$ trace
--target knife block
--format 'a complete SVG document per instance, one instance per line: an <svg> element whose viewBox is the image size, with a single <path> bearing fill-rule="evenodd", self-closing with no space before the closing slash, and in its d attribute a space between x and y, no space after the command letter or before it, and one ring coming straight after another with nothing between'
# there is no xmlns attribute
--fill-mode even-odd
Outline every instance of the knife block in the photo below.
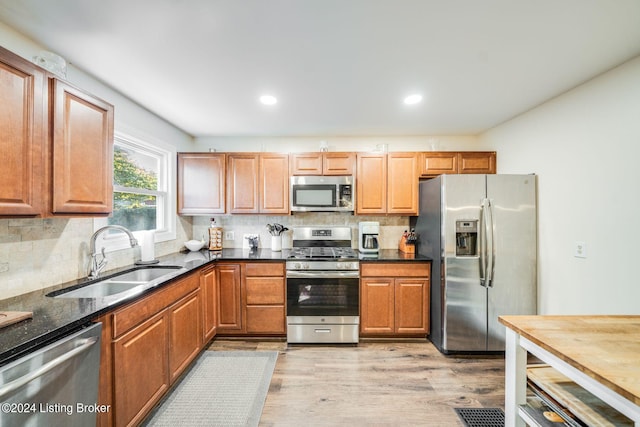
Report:
<svg viewBox="0 0 640 427"><path fill-rule="evenodd" d="M404 253L409 253L414 254L415 252L415 244L407 244L406 242L406 238L403 236L399 239L398 250Z"/></svg>

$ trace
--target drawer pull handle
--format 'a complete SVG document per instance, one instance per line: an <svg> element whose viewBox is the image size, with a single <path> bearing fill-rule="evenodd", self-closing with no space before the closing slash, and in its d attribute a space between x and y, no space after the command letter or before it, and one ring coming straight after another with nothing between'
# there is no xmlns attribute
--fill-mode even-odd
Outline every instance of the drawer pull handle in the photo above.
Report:
<svg viewBox="0 0 640 427"><path fill-rule="evenodd" d="M318 333L331 333L331 329L315 329L315 332Z"/></svg>

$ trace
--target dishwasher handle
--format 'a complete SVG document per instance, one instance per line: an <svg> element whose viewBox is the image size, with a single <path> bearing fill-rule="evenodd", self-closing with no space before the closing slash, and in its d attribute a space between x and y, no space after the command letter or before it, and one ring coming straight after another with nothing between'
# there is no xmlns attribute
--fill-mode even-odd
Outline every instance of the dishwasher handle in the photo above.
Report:
<svg viewBox="0 0 640 427"><path fill-rule="evenodd" d="M28 374L21 377L6 384L0 388L0 398L9 393L19 388L52 370L63 363L86 351L98 341L98 337L85 338L79 341L85 341L81 345L62 355L54 359Z"/></svg>

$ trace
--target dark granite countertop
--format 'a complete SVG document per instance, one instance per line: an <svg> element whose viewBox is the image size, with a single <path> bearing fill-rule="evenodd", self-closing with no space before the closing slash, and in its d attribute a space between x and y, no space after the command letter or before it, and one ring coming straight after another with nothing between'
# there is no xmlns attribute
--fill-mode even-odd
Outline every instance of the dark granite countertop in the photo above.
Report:
<svg viewBox="0 0 640 427"><path fill-rule="evenodd" d="M433 260L431 258L423 255L415 254L404 253L398 250L392 249L384 249L379 251L378 255L370 255L360 254L360 262L403 262L420 261L424 262Z"/></svg>
<svg viewBox="0 0 640 427"><path fill-rule="evenodd" d="M220 252L212 252L204 250L198 252L178 253L159 257L160 265L170 265L184 267L180 274L171 278L155 287L127 299L115 302L110 301L106 298L57 298L47 297L47 294L64 288L77 287L88 283L87 279L79 279L0 301L0 311L26 311L33 312L33 318L0 329L0 366L25 354L56 340L74 330L88 324L99 316L131 302L178 279L183 276L208 264L218 261L237 261L284 262L289 254L289 250L275 251L268 249L259 249L253 253L246 249L225 249ZM407 255L395 250L381 250L378 256L362 259L363 263L379 261L392 262L413 260L418 261L430 261L428 257ZM104 277L127 270L135 266L111 270L103 273Z"/></svg>

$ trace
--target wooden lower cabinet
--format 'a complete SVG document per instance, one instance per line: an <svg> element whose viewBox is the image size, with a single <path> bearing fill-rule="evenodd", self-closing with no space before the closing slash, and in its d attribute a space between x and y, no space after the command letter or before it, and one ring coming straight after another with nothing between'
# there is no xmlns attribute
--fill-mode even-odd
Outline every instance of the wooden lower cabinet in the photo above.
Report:
<svg viewBox="0 0 640 427"><path fill-rule="evenodd" d="M286 299L285 290L284 263L245 263L244 268L244 302L247 334L273 334L277 335L286 333L286 324L285 303Z"/></svg>
<svg viewBox="0 0 640 427"><path fill-rule="evenodd" d="M114 367L114 399L115 425L121 426L138 425L169 387L169 358L166 350L169 346L169 321L166 313L162 313L135 328L120 338L114 341L113 345Z"/></svg>
<svg viewBox="0 0 640 427"><path fill-rule="evenodd" d="M361 263L361 287L360 330L361 335L410 336L423 336L429 333L429 263Z"/></svg>
<svg viewBox="0 0 640 427"><path fill-rule="evenodd" d="M218 334L239 333L244 332L242 319L241 298L241 276L240 272L241 268L241 264L231 264L221 263L216 266L218 273L217 289L218 309Z"/></svg>
<svg viewBox="0 0 640 427"><path fill-rule="evenodd" d="M255 335L286 335L285 287L284 262L245 262L231 264L217 264L218 274L218 335L234 336Z"/></svg>
<svg viewBox="0 0 640 427"><path fill-rule="evenodd" d="M191 294L168 309L169 318L171 330L169 346L169 361L170 365L171 383L173 383L199 353L202 346L202 322L200 318L201 305L200 298L200 291L196 290Z"/></svg>
<svg viewBox="0 0 640 427"><path fill-rule="evenodd" d="M202 299L203 331L203 345L205 345L215 337L217 329L218 319L217 320L218 312L217 283L218 283L218 269L214 266L209 266L200 271L200 282Z"/></svg>
<svg viewBox="0 0 640 427"><path fill-rule="evenodd" d="M419 334L423 335L429 333L429 279L397 278L395 281L394 298L395 296L395 332L399 334Z"/></svg>
<svg viewBox="0 0 640 427"><path fill-rule="evenodd" d="M194 272L138 300L96 319L103 323L99 400L100 404L111 405L111 411L98 416L98 426L120 426L139 425L200 352L203 346L203 324L200 273Z"/></svg>

